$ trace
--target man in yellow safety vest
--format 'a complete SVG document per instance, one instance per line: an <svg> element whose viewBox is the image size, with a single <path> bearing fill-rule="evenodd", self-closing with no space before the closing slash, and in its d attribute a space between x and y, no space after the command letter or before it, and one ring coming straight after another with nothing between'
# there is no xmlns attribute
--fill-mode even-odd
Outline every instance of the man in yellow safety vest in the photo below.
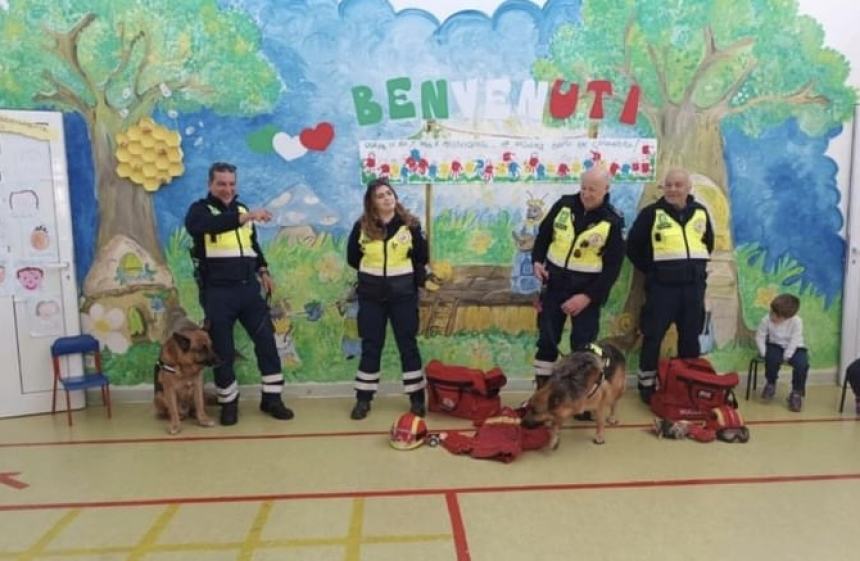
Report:
<svg viewBox="0 0 860 561"><path fill-rule="evenodd" d="M580 193L562 196L553 206L541 222L532 252L534 274L544 283L538 316L539 335L534 363L535 381L539 388L548 379L559 353L558 347L567 317L571 317L570 347L577 350L596 340L598 334L600 310L619 274L624 255L623 217L609 202L610 175L604 168L593 168L582 174Z"/></svg>
<svg viewBox="0 0 860 561"><path fill-rule="evenodd" d="M691 194L692 186L690 174L684 169L672 169L667 173L662 188L664 195L657 201L641 210L629 232L627 247L627 254L634 266L645 274L645 303L641 313L640 328L644 336L639 363L638 385L641 399L648 404L654 390L661 342L671 323L675 323L678 333L678 355L682 358L694 358L700 355L699 338L705 317L706 268L714 247L714 235L709 215L705 207L696 201Z"/></svg>
<svg viewBox="0 0 860 561"><path fill-rule="evenodd" d="M192 254L199 267L201 300L215 351L222 362L214 370L218 401L221 406L220 421L222 425L234 425L238 420L238 387L233 366L235 355L233 329L237 319L253 341L262 381L262 395L260 408L264 413L281 420L290 420L294 413L284 405L281 395L284 379L274 337L273 326L268 307L260 292L272 293L274 286L267 264L257 240L254 222L268 222L273 216L265 209L251 210L236 198L236 166L218 161L209 170L208 196L193 203L186 214L185 225L194 243Z"/></svg>

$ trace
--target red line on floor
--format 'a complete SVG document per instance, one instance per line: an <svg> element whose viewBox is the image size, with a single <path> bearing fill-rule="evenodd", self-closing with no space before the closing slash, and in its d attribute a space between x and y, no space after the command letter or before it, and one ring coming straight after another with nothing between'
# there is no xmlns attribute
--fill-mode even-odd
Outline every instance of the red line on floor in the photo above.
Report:
<svg viewBox="0 0 860 561"><path fill-rule="evenodd" d="M159 437L88 439L81 440L16 442L0 443L0 448L23 448L30 447L128 444L178 443L224 441L263 440L296 439L388 435L387 429L377 431L355 431L265 434ZM783 419L747 421L748 426L765 425L833 423L860 422L860 417L832 417L812 419ZM640 429L653 427L653 423L628 423L630 424L607 425L606 429ZM464 426L438 429L433 429L433 433L454 431L465 432L475 431L474 427ZM594 425L592 423L565 427L561 430L594 430Z"/></svg>
<svg viewBox="0 0 860 561"><path fill-rule="evenodd" d="M12 511L81 508L152 506L179 504L205 504L220 503L364 498L387 497L405 497L435 495L500 493L549 491L578 491L604 489L650 488L731 485L792 483L849 480L860 480L859 473L732 477L722 478L613 481L605 482L476 487L395 489L372 491L342 491L307 493L296 493L199 497L171 497L144 499L40 503L0 504L0 511Z"/></svg>
<svg viewBox="0 0 860 561"><path fill-rule="evenodd" d="M449 492L445 494L446 502L451 522L456 554L457 554L457 561L471 561L462 515L456 493Z"/></svg>

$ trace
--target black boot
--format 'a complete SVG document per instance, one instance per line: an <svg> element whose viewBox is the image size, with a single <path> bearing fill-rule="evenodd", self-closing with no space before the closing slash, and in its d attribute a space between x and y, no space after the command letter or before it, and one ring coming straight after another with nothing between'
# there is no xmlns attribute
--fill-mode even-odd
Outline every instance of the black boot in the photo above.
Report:
<svg viewBox="0 0 860 561"><path fill-rule="evenodd" d="M220 424L223 426L230 426L235 425L238 421L238 398L230 402L221 404L220 419Z"/></svg>
<svg viewBox="0 0 860 561"><path fill-rule="evenodd" d="M285 406L280 395L281 394L266 394L264 393L261 400L260 407L261 411L279 420L289 420L293 418L294 414L292 410Z"/></svg>
<svg viewBox="0 0 860 561"><path fill-rule="evenodd" d="M417 416L422 417L426 417L425 396L425 391L422 389L409 394L410 400L410 412Z"/></svg>
<svg viewBox="0 0 860 561"><path fill-rule="evenodd" d="M360 420L365 419L371 408L371 402L368 400L358 399L355 404L350 414L350 418L354 420Z"/></svg>

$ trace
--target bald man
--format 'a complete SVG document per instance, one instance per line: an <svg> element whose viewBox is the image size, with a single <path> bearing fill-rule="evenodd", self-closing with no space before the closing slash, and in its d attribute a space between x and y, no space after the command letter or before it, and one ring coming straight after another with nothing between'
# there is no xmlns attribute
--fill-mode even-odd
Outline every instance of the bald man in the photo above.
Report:
<svg viewBox="0 0 860 561"><path fill-rule="evenodd" d="M629 232L627 254L634 266L645 274L645 301L640 320L643 342L640 356L638 387L642 401L648 404L654 391L660 348L664 335L673 322L678 330L678 355L682 358L694 358L700 355L699 339L705 316L706 267L714 247L714 235L708 211L691 196L692 183L689 173L682 169L673 169L668 172L662 185L663 195L658 201L642 209Z"/></svg>
<svg viewBox="0 0 860 561"><path fill-rule="evenodd" d="M540 388L548 379L559 353L558 345L568 316L572 322L570 340L571 350L578 349L597 340L600 310L619 274L624 254L623 217L609 202L610 175L603 169L591 169L582 175L580 191L576 194L564 196L555 203L541 223L532 252L532 261L535 274L543 283L538 316L539 337L534 363L536 385Z"/></svg>

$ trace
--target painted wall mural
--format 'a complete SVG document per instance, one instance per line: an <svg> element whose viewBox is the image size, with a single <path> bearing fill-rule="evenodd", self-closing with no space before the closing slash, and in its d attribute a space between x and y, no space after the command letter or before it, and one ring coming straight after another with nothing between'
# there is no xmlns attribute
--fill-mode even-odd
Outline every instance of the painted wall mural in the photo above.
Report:
<svg viewBox="0 0 860 561"><path fill-rule="evenodd" d="M352 380L356 365L354 273L345 263L345 237L360 210L363 179L386 174L402 181L400 196L428 224L433 272L421 302L421 343L423 355L485 368L502 361L513 376L529 377L535 339L534 282L528 262L537 223L558 196L576 189L576 177L588 166L603 165L613 173L612 199L631 225L637 209L658 197L657 181L669 167L684 166L693 172L694 192L714 216L717 240L707 296L716 348L710 355L724 369L743 367L753 352L750 336L774 294L786 291L799 294L814 368L837 365L844 251L836 179L838 164L826 156L827 145L851 115L857 95L847 84L848 61L824 45L823 28L789 1L551 0L540 6L524 0L505 1L491 17L465 9L442 22L422 10L394 11L386 0L149 0L9 0L0 6L0 107L61 109L65 115L76 252L84 325L105 344L108 371L120 385L148 382L158 343L178 314L201 318L182 219L190 203L205 194L208 164L219 159L238 164L239 194L250 205L266 205L277 218L259 233L279 287L272 304L279 349L288 378L298 381ZM635 355L642 282L627 263L603 312L601 332ZM397 377L396 350L389 344L382 363L386 376ZM250 360L238 365L240 381L255 382ZM587 147L613 142L628 148L617 153ZM52 235L33 226L34 247ZM254 356L243 333L238 340L241 353ZM492 147L492 156L476 154L475 146Z"/></svg>

